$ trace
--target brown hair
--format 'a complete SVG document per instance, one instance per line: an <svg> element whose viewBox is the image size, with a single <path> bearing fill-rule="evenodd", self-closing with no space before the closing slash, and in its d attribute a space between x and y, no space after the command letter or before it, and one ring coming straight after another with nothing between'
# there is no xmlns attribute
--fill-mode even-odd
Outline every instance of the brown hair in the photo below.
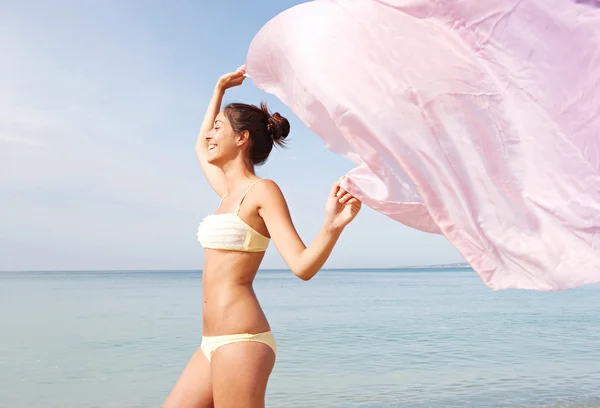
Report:
<svg viewBox="0 0 600 408"><path fill-rule="evenodd" d="M225 106L223 112L231 124L233 130L237 133L247 130L250 135L249 158L253 165L260 165L266 162L275 143L283 147L290 130L290 126L288 120L277 112L271 115L265 102L261 102L259 107L253 105L241 103L231 103Z"/></svg>

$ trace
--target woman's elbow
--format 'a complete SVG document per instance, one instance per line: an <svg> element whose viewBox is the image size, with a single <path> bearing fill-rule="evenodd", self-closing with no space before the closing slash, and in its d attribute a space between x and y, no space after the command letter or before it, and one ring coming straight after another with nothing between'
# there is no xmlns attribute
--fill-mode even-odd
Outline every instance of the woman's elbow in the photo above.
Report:
<svg viewBox="0 0 600 408"><path fill-rule="evenodd" d="M308 281L314 277L315 273L311 272L313 271L305 270L293 270L292 272L299 278L304 281Z"/></svg>

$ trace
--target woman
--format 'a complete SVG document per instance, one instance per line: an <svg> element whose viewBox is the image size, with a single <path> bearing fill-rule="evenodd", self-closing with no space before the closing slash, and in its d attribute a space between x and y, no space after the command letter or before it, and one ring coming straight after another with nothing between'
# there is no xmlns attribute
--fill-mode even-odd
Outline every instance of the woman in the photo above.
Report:
<svg viewBox="0 0 600 408"><path fill-rule="evenodd" d="M164 407L209 407L224 408L263 407L267 383L275 361L276 346L270 327L252 288L253 281L271 239L293 273L303 280L310 280L325 263L344 227L355 218L362 205L359 201L334 183L326 204L325 221L317 236L308 247L303 244L292 223L286 202L279 188L273 181L261 179L255 175L254 166L265 163L274 144L282 145L289 132L289 122L277 113L270 115L264 103L259 107L243 104L229 104L220 112L221 102L226 89L240 85L245 78L243 69L219 79L200 130L196 150L201 166L210 184L221 198L221 203L215 214L207 216L198 227L198 238L205 250L205 261L203 271L203 336L201 346L192 357L166 401Z"/></svg>

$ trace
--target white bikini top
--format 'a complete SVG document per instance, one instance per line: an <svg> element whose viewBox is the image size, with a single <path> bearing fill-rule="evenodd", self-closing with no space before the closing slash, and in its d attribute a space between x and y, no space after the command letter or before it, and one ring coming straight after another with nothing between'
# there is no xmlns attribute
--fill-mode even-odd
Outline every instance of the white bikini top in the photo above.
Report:
<svg viewBox="0 0 600 408"><path fill-rule="evenodd" d="M265 252L271 240L252 228L239 217L242 202L252 186L263 179L259 179L250 185L242 197L235 213L214 214L206 216L199 225L197 234L198 240L205 249L215 249L246 252ZM227 194L224 195L222 201Z"/></svg>

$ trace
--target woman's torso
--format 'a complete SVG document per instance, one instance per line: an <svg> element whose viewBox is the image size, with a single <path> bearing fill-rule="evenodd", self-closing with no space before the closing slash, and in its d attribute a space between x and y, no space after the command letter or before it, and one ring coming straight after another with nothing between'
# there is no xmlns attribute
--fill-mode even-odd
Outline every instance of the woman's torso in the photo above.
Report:
<svg viewBox="0 0 600 408"><path fill-rule="evenodd" d="M268 241L268 234L263 220L258 214L258 205L256 197L248 193L254 184L261 180L255 180L239 199L234 198L228 203L224 197L220 207L232 207L232 203L239 202L236 212L218 210L216 214L207 217L200 226L198 238L205 248L202 279L203 283L203 335L210 336L243 333L258 333L270 330L268 322L261 308L253 289L253 282L262 261Z"/></svg>

